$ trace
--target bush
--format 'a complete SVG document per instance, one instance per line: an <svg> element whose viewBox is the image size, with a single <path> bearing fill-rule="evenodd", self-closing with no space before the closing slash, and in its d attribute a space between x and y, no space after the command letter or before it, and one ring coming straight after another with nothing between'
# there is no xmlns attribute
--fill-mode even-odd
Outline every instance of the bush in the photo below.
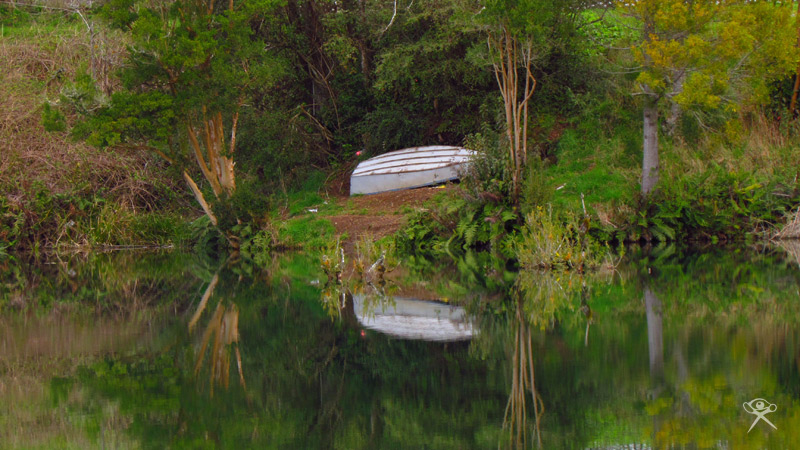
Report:
<svg viewBox="0 0 800 450"><path fill-rule="evenodd" d="M562 220L554 216L552 207L536 206L526 216L526 221L516 242L514 248L521 268L527 270L548 270L561 269L582 271L590 267L596 266L606 252L587 234L588 223L570 214Z"/></svg>
<svg viewBox="0 0 800 450"><path fill-rule="evenodd" d="M660 185L659 189L646 198L640 198L636 213L628 217L620 217L618 221L625 223L616 232L609 233L600 226L595 234L598 238L608 240L615 239L635 241L641 240L662 242L680 240L707 241L715 242L744 239L749 233L769 230L800 202L800 192L795 185L788 185L748 172L730 172L717 166L702 172L682 176Z"/></svg>
<svg viewBox="0 0 800 450"><path fill-rule="evenodd" d="M489 198L476 198L461 190L435 197L428 205L428 209L409 217L406 227L396 235L398 249L407 253L460 254L469 249L488 250L507 257L513 257L512 238L517 229L518 215L506 205Z"/></svg>

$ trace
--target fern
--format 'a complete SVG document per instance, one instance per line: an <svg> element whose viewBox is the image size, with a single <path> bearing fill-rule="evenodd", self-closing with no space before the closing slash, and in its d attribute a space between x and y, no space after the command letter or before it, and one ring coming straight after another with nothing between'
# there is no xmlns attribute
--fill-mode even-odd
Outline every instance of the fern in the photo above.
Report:
<svg viewBox="0 0 800 450"><path fill-rule="evenodd" d="M476 243L476 237L478 233L478 224L474 222L471 223L466 225L464 231L463 235L465 242L465 247L470 247Z"/></svg>

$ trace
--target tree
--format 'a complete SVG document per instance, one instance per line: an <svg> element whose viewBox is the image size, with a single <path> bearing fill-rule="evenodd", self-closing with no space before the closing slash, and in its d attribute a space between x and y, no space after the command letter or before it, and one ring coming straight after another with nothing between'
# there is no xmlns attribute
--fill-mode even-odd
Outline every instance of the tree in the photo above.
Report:
<svg viewBox="0 0 800 450"><path fill-rule="evenodd" d="M114 94L108 106L101 109L81 127L90 142L103 146L126 144L155 151L172 163L180 164L185 178L196 198L213 224L218 225L218 218L191 173L189 160L193 159L217 201L225 201L235 193L236 185L234 156L240 109L246 105L253 90L275 82L280 75L280 65L252 36L251 23L274 8L272 0L242 2L230 0L226 3L210 0L163 2L139 2L135 0L111 0L104 9L104 14L113 25L129 31L131 40L127 64L121 74L125 89Z"/></svg>
<svg viewBox="0 0 800 450"><path fill-rule="evenodd" d="M386 31L376 46L372 86L377 108L366 115L367 136L373 147L397 148L428 144L442 144L459 145L463 143L464 136L477 130L486 116L487 106L495 103L497 89L493 74L476 65L467 57L471 46L478 44L485 50L485 35L471 27L466 26L459 19L461 11L457 1L443 1L416 0L408 7L400 6L391 27L382 26Z"/></svg>
<svg viewBox="0 0 800 450"><path fill-rule="evenodd" d="M800 91L800 63L798 63L794 82L792 95L789 108L789 112L794 116L796 114L798 94ZM795 17L798 22L797 27L797 47L800 51L800 2L798 2L798 6L797 13Z"/></svg>
<svg viewBox="0 0 800 450"><path fill-rule="evenodd" d="M522 174L528 159L528 137L529 103L537 87L538 81L534 74L535 67L566 34L561 26L573 22L562 20L563 16L576 13L572 2L553 0L490 0L476 17L486 32L490 59L503 101L505 120L505 133L508 144L512 190L512 203L518 204Z"/></svg>
<svg viewBox="0 0 800 450"><path fill-rule="evenodd" d="M735 100L757 102L766 80L784 75L794 61L787 49L791 47L793 28L792 11L787 4L774 4L770 2L722 1L712 0L640 0L633 2L617 2L617 8L638 29L637 40L630 45L639 69L635 94L643 96L643 149L641 191L644 196L649 195L659 181L658 129L660 105L667 102L671 105L668 122L674 124L681 110L687 108L718 108L724 105L733 105ZM752 84L746 89L742 89L743 80Z"/></svg>

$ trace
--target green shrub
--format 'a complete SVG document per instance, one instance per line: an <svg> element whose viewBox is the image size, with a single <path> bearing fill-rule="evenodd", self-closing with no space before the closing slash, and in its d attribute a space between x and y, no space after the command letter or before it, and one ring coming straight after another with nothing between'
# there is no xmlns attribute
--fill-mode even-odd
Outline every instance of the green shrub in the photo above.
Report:
<svg viewBox="0 0 800 450"><path fill-rule="evenodd" d="M64 114L56 108L52 107L49 103L45 103L42 108L42 124L45 130L49 132L61 132L66 130L66 122Z"/></svg>
<svg viewBox="0 0 800 450"><path fill-rule="evenodd" d="M490 198L474 198L462 191L435 197L428 205L428 208L409 217L407 224L396 236L398 249L406 253L440 253L459 254L469 249L488 250L509 257L513 255L511 246L512 238L517 229L518 215L507 206Z"/></svg>
<svg viewBox="0 0 800 450"><path fill-rule="evenodd" d="M619 218L623 224L613 237L600 227L594 235L601 239L652 240L661 242L687 240L703 241L738 240L744 239L749 233L766 230L779 221L800 202L800 192L795 185L784 184L771 179L748 172L730 172L717 165L705 171L676 177L668 183L661 183L660 188L645 199L640 199L636 211L632 216Z"/></svg>
<svg viewBox="0 0 800 450"><path fill-rule="evenodd" d="M562 219L554 215L552 206L545 207L537 206L526 215L525 223L514 246L516 255L523 270L551 270L560 269L581 271L597 265L606 252L587 234L588 226L584 219L580 219L570 214Z"/></svg>

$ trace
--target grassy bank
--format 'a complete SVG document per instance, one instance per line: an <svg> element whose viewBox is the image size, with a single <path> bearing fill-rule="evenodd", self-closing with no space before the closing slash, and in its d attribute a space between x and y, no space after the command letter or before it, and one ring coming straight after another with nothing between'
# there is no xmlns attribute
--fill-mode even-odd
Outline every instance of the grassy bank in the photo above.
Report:
<svg viewBox="0 0 800 450"><path fill-rule="evenodd" d="M557 209L576 212L580 207L580 195L584 194L587 207L592 215L592 234L604 241L736 241L769 237L782 226L800 203L800 186L797 181L800 140L795 123L785 124L757 112L729 118L728 126L707 129L702 132L684 130L662 137L661 178L655 193L645 200L639 193L641 134L635 122L619 118L619 111L610 111L618 116L605 121L586 117L565 133L558 146L558 162L545 168L553 204ZM693 118L685 118L687 128L699 126Z"/></svg>
<svg viewBox="0 0 800 450"><path fill-rule="evenodd" d="M519 241L541 226L535 211L547 211L549 222L564 225L560 232L573 245L588 235L596 245L635 242L696 241L719 242L764 237L779 227L800 203L796 168L800 162L800 137L795 125L756 108L684 112L673 131L661 126L661 181L646 199L639 194L642 155L641 104L634 95L634 78L603 73L589 76L590 69L600 65L584 42L554 55L542 73L542 87L532 98L529 141L530 165L524 169L520 204L512 204L510 173L504 163L507 151L499 103L481 103L481 109L458 112L468 119L458 133L419 136L365 148L370 156L399 146L432 143L457 143L480 151L482 156L458 188L450 189L425 206L342 199L348 174L355 164L357 143L346 126L305 121L322 120L304 110L307 84L293 79L298 97L274 96L284 79L272 90L257 93L243 111L236 156L236 190L229 196L212 196L209 184L201 179L191 153L170 159L108 136L103 150L69 139L72 125L99 123L85 120L109 104L112 93L149 89L148 85L123 88L116 69L137 64L125 52L132 35L109 29L88 10L83 16L68 11L1 7L0 80L5 88L0 93L0 198L0 247L27 250L46 248L200 244L224 252L235 246L248 255L280 249L325 249L345 240L357 241L367 234L379 239L400 229L394 246L403 253L459 254L468 250L488 251L513 259L521 259ZM150 143L185 151L185 126L162 130L167 136L118 123L131 118L123 115L114 125L137 137L125 142ZM194 175L220 220L218 228L204 218L183 179L183 169ZM476 77L480 93L462 94L485 100L495 87L486 66L461 67ZM353 95L339 104L370 104L368 99ZM371 115L361 110L348 113L355 122ZM786 106L776 99L765 110L778 111ZM156 108L155 118L174 110ZM295 57L280 53L284 65ZM290 114L294 121L275 119ZM358 88L343 84L342 92ZM575 78L558 77L571 72Z"/></svg>
<svg viewBox="0 0 800 450"><path fill-rule="evenodd" d="M90 50L90 36L80 16L32 10L25 11L4 5L0 9L0 21L3 25L3 34L0 40L0 102L0 193L0 247L29 250L57 247L93 247L115 245L153 245L180 244L188 239L187 219L195 215L180 179L155 157L136 149L99 150L69 138L66 128L76 118L55 113L57 105L67 97L90 104L104 99L105 91L94 92L96 99L82 98L86 93L79 82L91 69L89 55L93 55L95 77L104 81L98 85L110 91L114 82L111 75L124 52L124 39L97 26L93 40L95 51Z"/></svg>

